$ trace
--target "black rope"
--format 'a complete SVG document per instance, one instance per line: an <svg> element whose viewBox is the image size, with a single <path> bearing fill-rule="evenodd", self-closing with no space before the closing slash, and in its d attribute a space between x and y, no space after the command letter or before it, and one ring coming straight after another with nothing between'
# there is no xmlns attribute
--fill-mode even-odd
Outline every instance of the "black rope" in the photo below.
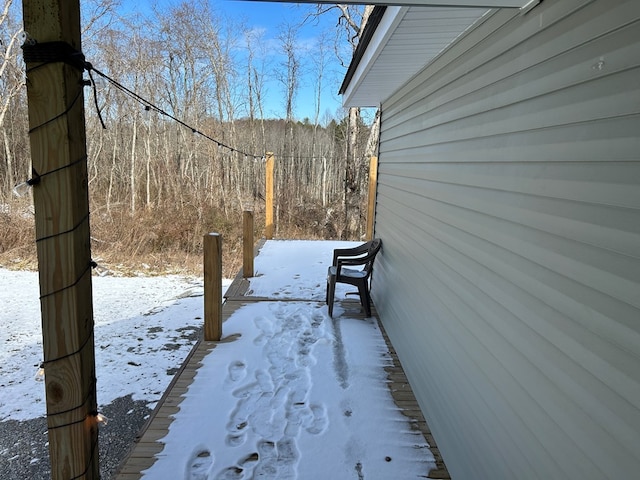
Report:
<svg viewBox="0 0 640 480"><path fill-rule="evenodd" d="M69 106L62 112L50 119L30 129L28 132L30 134L39 129L47 125L64 116L69 113L75 104L82 94L82 89L79 89L76 95Z"/></svg>
<svg viewBox="0 0 640 480"><path fill-rule="evenodd" d="M98 444L97 439L97 433L96 435L96 439L93 443L91 453L88 464L87 465L84 471L80 474L69 479L72 480L77 480L87 475L88 472L91 467L93 460L95 456L95 452Z"/></svg>
<svg viewBox="0 0 640 480"><path fill-rule="evenodd" d="M249 153L226 144L206 134L167 112L94 67L91 63L86 61L84 55L65 42L51 42L39 43L32 41L22 46L25 63L40 63L26 70L27 74L48 64L62 62L70 65L79 70L87 70L90 80L83 84L92 86L95 109L103 129L107 129L98 103L96 82L93 77L93 72L102 77L119 90L143 105L146 111L152 110L171 119L186 128L223 148L227 149L231 153L236 153L248 158L265 160L265 156ZM48 121L31 129L30 133L68 113L81 95L81 89L77 96L66 110ZM277 159L305 160L322 159L322 156L301 156L274 154Z"/></svg>
<svg viewBox="0 0 640 480"><path fill-rule="evenodd" d="M101 111L98 104L96 84L92 74L93 66L87 61L85 64L88 74L90 78L90 82L92 86L94 102L94 104L98 117L103 128L106 129L106 126L102 117Z"/></svg>
<svg viewBox="0 0 640 480"><path fill-rule="evenodd" d="M93 392L89 391L82 402L82 403L75 407L67 409L62 411L50 413L47 414L47 417L51 417L65 414L70 413L81 408L86 405L87 401L91 398ZM67 424L59 425L47 428L50 430L55 429L62 428L66 426L76 424L81 422L79 421L75 421ZM96 383L95 375L93 375L92 383L95 387ZM89 412L89 415L93 415L93 412Z"/></svg>
<svg viewBox="0 0 640 480"><path fill-rule="evenodd" d="M80 354L92 338L94 332L93 323L91 329L87 336L77 350L66 354L56 358L43 361L41 365L43 367L49 364L69 358L76 355Z"/></svg>
<svg viewBox="0 0 640 480"><path fill-rule="evenodd" d="M49 64L62 62L72 66L78 70L83 71L85 67L84 55L65 42L61 41L38 43L33 40L22 45L23 56L25 63L37 63L39 64L31 67L26 70L27 75L33 71ZM59 114L43 123L32 128L28 131L31 133L56 120L67 114L73 107L82 93L82 89L79 90L75 97L65 110Z"/></svg>
<svg viewBox="0 0 640 480"><path fill-rule="evenodd" d="M47 172L40 174L32 167L32 178L27 180L24 182L31 186L34 186L39 184L42 177L45 177L52 174L71 167L84 161L88 159L86 155L77 160L65 165L56 168Z"/></svg>
<svg viewBox="0 0 640 480"><path fill-rule="evenodd" d="M49 431L56 430L61 428L65 428L71 426L82 423L86 420L87 416L85 415L84 417L75 421L66 423L67 424L58 425L51 427L47 427L48 432ZM72 411L81 407L85 405L84 404L77 407L70 411ZM51 416L51 414L50 413L47 417Z"/></svg>
<svg viewBox="0 0 640 480"><path fill-rule="evenodd" d="M69 229L64 231L59 232L49 235L42 237L36 239L36 243L37 243L54 238L60 236L71 233L77 230L81 226L85 223L89 217L90 213L88 212L76 225Z"/></svg>
<svg viewBox="0 0 640 480"><path fill-rule="evenodd" d="M265 156L248 153L231 146L227 145L220 141L206 134L194 127L181 120L145 99L138 94L123 85L94 67L89 63L87 63L88 67L92 69L96 74L104 78L115 87L119 90L132 98L144 106L147 111L152 110L171 119L187 129L191 130L192 134L197 134L218 145L218 147L222 147L228 150L232 153L237 153L246 157L251 157L255 159L262 158Z"/></svg>
<svg viewBox="0 0 640 480"><path fill-rule="evenodd" d="M40 43L33 41L22 44L23 56L25 63L40 63L26 70L27 74L37 69L49 64L62 62L72 66L82 72L85 68L85 58L83 54L64 41L57 41Z"/></svg>
<svg viewBox="0 0 640 480"><path fill-rule="evenodd" d="M85 269L77 279L71 284L54 291L41 295L40 298L41 300L50 296L52 296L69 289L75 287L82 279L91 268L94 267L95 262L90 262Z"/></svg>

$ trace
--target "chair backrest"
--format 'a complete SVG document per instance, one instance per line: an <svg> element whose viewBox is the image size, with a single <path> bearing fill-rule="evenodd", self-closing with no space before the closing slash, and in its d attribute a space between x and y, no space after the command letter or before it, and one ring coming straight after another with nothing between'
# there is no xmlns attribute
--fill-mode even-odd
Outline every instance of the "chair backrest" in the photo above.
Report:
<svg viewBox="0 0 640 480"><path fill-rule="evenodd" d="M377 254L381 248L382 243L381 239L377 238L367 243L368 247L367 255L362 260L366 262L364 268L367 273L366 277L370 276L373 269L373 265Z"/></svg>
<svg viewBox="0 0 640 480"><path fill-rule="evenodd" d="M372 271L375 258L381 247L382 243L380 239L375 239L353 248L341 249L334 249L333 260L333 265L338 267L337 271L339 277L341 266L362 266L362 270L366 273L365 278L368 278Z"/></svg>

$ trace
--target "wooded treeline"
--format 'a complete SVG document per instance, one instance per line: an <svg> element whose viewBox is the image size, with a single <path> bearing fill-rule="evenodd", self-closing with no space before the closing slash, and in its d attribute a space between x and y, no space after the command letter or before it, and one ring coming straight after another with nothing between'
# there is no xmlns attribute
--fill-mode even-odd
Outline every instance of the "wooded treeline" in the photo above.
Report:
<svg viewBox="0 0 640 480"><path fill-rule="evenodd" d="M268 46L259 33L229 19L220 18L205 1L187 1L154 11L149 17L119 18L116 2L109 0L83 1L83 54L94 67L141 97L127 95L93 71L96 86L84 88L93 249L115 263L118 255L146 257L146 263L162 266L181 259L181 255L200 254L203 233L217 230L230 238L229 251L239 250L240 219L244 208L256 211L258 229L264 206L264 153L275 153L276 236L287 237L359 239L364 230L363 206L345 216L345 206L365 193L369 151L365 156L368 128L359 128L357 163L346 165L347 118L320 118L320 95L327 72L327 56L332 54L333 45L319 42L311 65L317 98L303 100L314 102L315 118L297 121L293 116L301 75L301 54L296 45L296 27L283 26L277 44ZM7 0L0 15L0 186L0 223L5 233L0 241L0 254L23 256L33 241L31 231L24 233L31 219L23 218L30 199L11 196L13 185L31 177L24 67L20 47L24 40L18 6ZM266 95L281 97L286 115L284 119L267 119ZM266 91L266 77L276 77L282 86L281 92ZM269 61L265 48L281 48L278 62Z"/></svg>

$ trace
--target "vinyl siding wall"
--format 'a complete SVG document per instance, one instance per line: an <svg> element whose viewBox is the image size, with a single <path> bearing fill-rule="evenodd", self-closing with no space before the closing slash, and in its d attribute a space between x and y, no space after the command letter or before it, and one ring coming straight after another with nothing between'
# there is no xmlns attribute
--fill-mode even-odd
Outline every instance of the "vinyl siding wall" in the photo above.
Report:
<svg viewBox="0 0 640 480"><path fill-rule="evenodd" d="M555 1L545 1L525 16L506 10L492 12L383 104L375 234L384 241L374 275L373 298L454 479L568 479L639 478L640 472L640 1Z"/></svg>

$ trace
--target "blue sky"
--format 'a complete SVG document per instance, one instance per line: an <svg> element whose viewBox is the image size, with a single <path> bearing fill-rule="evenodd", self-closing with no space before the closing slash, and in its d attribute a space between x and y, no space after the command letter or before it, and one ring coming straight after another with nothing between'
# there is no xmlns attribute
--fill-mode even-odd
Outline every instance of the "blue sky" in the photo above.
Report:
<svg viewBox="0 0 640 480"><path fill-rule="evenodd" d="M316 43L323 33L327 36L327 57L330 62L324 74L323 84L324 84L320 108L320 121L325 111L329 111L333 116L341 106L341 100L337 93L345 71L339 64L336 58L333 47L335 26L337 22L336 12L324 16L319 22L309 21L300 30L298 39L301 50L306 52L302 59L302 68L304 72L312 69L311 60L315 53L315 47ZM246 18L247 22L253 27L264 29L266 38L274 41L278 35L280 26L284 23L297 24L302 22L307 12L313 9L315 5L302 5L274 2L267 2L232 0L215 0L214 4L217 9ZM313 91L313 81L309 74L304 74L296 102L296 118L301 119L308 116L312 121L315 115L314 102L316 95ZM268 87L270 95L270 104L272 109L277 111L284 117L282 88L277 82L273 82Z"/></svg>
<svg viewBox="0 0 640 480"><path fill-rule="evenodd" d="M308 21L298 31L297 43L300 52L302 76L299 89L295 102L294 116L300 121L306 117L313 121L315 116L314 76L311 72L314 68L313 60L318 58L317 44L319 37L326 36L326 56L328 64L325 68L319 114L320 124L330 117L339 119L342 115L341 100L337 93L346 69L339 64L334 51L337 11L324 15L317 21ZM279 45L277 38L284 24L297 25L302 23L307 13L313 10L316 6L273 2L230 0L209 0L213 10L223 16L245 22L246 26L261 33L263 44L269 55L269 68L274 70L283 59L278 53ZM285 112L283 87L274 74L266 84L265 118L285 118ZM181 0L160 0L156 3L152 0L123 0L123 11L135 10L142 13L151 9L151 4L169 5L178 4Z"/></svg>

